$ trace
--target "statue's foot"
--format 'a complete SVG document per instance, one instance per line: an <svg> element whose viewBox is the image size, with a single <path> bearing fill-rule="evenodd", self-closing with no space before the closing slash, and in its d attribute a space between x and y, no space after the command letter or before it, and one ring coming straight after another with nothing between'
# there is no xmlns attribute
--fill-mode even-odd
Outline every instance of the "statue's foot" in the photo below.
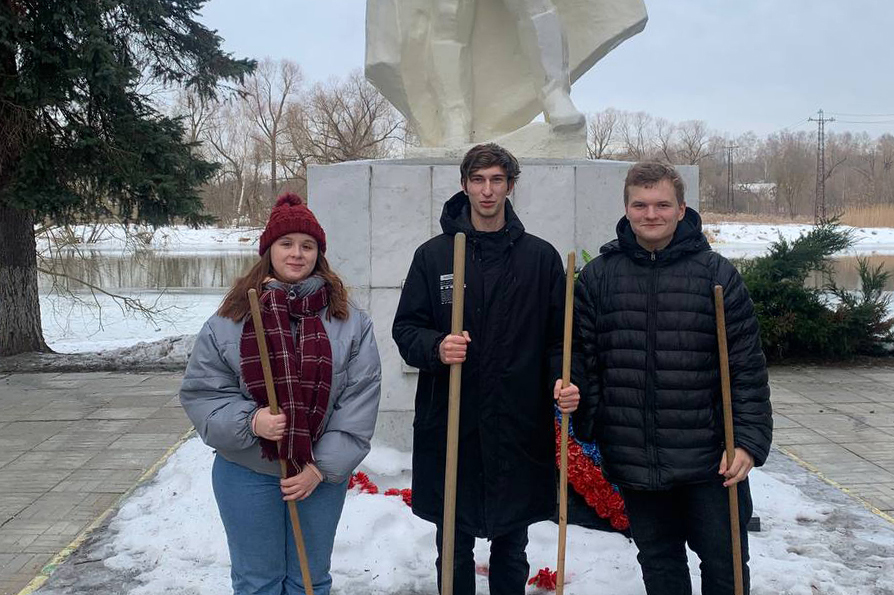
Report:
<svg viewBox="0 0 894 595"><path fill-rule="evenodd" d="M577 110L570 97L567 91L563 89L554 89L545 95L543 101L545 118L553 131L564 132L576 130L584 127L586 123L585 116Z"/></svg>

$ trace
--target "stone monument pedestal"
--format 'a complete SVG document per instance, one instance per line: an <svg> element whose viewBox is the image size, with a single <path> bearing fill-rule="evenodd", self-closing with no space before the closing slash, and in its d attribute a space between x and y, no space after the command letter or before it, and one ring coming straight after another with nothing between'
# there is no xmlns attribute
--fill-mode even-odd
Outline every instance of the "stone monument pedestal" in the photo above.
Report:
<svg viewBox="0 0 894 595"><path fill-rule="evenodd" d="M376 434L376 441L408 452L411 448L416 372L404 364L391 337L391 326L404 279L417 246L441 232L439 220L443 204L460 189L459 158L359 161L323 166L311 166L308 172L308 202L327 234L327 259L349 287L353 301L371 314L382 362L382 395ZM596 257L600 246L615 237L615 225L623 213L623 184L630 162L559 159L521 159L521 175L509 199L527 231L552 243L565 261L566 252L576 250L581 265L580 251L585 250ZM687 204L698 210L698 166L678 166L685 183Z"/></svg>

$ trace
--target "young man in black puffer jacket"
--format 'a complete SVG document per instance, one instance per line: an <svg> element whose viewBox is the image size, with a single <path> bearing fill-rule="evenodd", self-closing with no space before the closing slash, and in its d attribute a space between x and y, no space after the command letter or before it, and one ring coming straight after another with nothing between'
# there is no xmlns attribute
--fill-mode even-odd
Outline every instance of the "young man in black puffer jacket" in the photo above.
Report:
<svg viewBox="0 0 894 595"><path fill-rule="evenodd" d="M638 163L629 170L624 186L625 216L617 225L617 239L600 248L601 255L583 269L575 288L575 352L584 362L575 381L581 388L581 403L572 420L577 437L600 443L605 476L622 489L648 595L691 595L691 586L685 547L686 543L700 558L703 595L733 594L733 576L727 486L738 485L743 559L748 560L746 523L753 512L747 476L752 467L764 464L771 444L772 420L767 370L753 305L738 271L724 258L711 250L702 231L700 216L685 205L682 179L672 167L657 163ZM728 465L724 454L721 388L713 293L715 284L723 285L729 352L735 440L735 459ZM744 570L746 593L749 585L747 564Z"/></svg>

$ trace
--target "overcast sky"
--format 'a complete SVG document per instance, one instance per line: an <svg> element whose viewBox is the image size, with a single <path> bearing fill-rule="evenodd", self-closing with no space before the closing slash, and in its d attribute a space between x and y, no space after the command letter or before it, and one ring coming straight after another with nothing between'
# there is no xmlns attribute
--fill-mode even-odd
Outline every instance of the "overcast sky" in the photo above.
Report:
<svg viewBox="0 0 894 595"><path fill-rule="evenodd" d="M806 121L821 108L839 120L826 126L828 131L865 131L874 136L894 132L894 0L645 0L650 19L644 31L623 43L582 77L573 87L572 95L580 110L593 113L609 107L629 111L641 111L676 122L692 119L705 120L711 129L736 135L750 130L761 136L782 129L816 131L816 123ZM301 65L309 82L339 77L363 66L366 0L210 0L203 12L203 22L225 38L224 48L239 57L291 58Z"/></svg>

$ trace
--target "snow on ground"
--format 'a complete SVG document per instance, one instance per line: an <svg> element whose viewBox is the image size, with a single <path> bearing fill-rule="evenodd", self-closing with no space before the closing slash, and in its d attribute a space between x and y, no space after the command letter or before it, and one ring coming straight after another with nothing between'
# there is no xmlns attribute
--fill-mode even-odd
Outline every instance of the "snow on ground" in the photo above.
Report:
<svg viewBox="0 0 894 595"><path fill-rule="evenodd" d="M58 248L66 246L70 249L119 252L141 249L184 253L209 252L245 249L256 249L262 228L240 227L225 228L207 227L196 229L181 225L162 227L155 230L144 226L131 226L127 231L120 225L95 226L91 225L72 226L72 235L63 234L57 230L37 237L37 246L39 251L45 251L51 247Z"/></svg>
<svg viewBox="0 0 894 595"><path fill-rule="evenodd" d="M894 592L894 528L833 489L825 485L776 452L765 470L755 470L751 475L755 512L762 520L762 532L751 534L752 595L889 595ZM228 552L210 485L212 451L195 438L185 443L169 460L152 483L138 490L123 506L111 524L111 556L104 561L107 566L135 577L139 585L127 591L131 595L157 595L163 593L190 593L212 595L229 591ZM434 580L434 526L413 516L401 498L349 491L333 554L334 593L437 595ZM609 593L613 595L640 595L643 591L634 545L622 535L568 526L565 591L570 595ZM531 526L528 553L532 575L545 566L555 569L558 530L554 523L544 522ZM376 446L362 467L379 486L395 476L408 478L409 454ZM475 558L480 565L487 561L488 543L478 539ZM697 560L689 555L695 595L700 593ZM478 576L478 592L486 592L486 577ZM530 586L527 593L541 592Z"/></svg>
<svg viewBox="0 0 894 595"><path fill-rule="evenodd" d="M162 292L146 290L132 295L164 311L152 321L132 311L123 310L110 297L102 295L92 296L86 295L83 303L66 297L53 294L40 295L41 318L45 340L53 350L62 353L76 353L108 351L132 346L139 342L152 342L184 335L195 335L220 304L224 292Z"/></svg>
<svg viewBox="0 0 894 595"><path fill-rule="evenodd" d="M708 236L713 249L730 258L749 258L758 256L766 252L770 244L778 240L780 236L790 241L810 231L813 226L806 224L761 224L739 223L704 224L704 231ZM894 255L894 228L860 228L840 226L844 229L853 230L855 242L853 247L841 255Z"/></svg>

